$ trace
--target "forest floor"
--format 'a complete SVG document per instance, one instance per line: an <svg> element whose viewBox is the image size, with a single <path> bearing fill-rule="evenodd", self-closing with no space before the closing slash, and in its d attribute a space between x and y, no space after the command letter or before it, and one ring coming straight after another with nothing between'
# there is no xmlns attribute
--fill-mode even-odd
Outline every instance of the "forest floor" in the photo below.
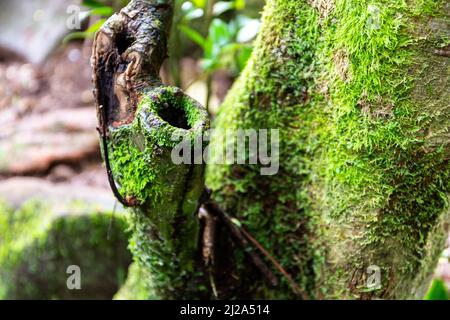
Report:
<svg viewBox="0 0 450 320"><path fill-rule="evenodd" d="M114 203L100 155L98 136L96 129L97 122L91 86L89 60L91 49L88 40L84 44L77 41L59 49L40 67L18 60L0 61L0 197L10 199L14 205L19 206L33 196L38 195L41 199L63 197L76 199L78 194L90 194L102 201L107 198ZM436 273L445 280L450 288L450 237L446 248ZM217 91L216 100L221 101L230 84L226 76L218 74L216 82ZM189 73L182 78L194 79L197 72L195 59L186 59L182 69Z"/></svg>
<svg viewBox="0 0 450 320"><path fill-rule="evenodd" d="M0 129L0 185L13 181L18 190L9 190L10 194L28 194L27 189L37 187L37 182L47 185L53 185L55 190L62 187L78 192L85 188L97 190L101 193L109 191L105 171L102 167L96 128L97 123L91 86L89 61L90 46L75 43L59 49L40 67L17 60L0 62L0 118L2 122Z"/></svg>

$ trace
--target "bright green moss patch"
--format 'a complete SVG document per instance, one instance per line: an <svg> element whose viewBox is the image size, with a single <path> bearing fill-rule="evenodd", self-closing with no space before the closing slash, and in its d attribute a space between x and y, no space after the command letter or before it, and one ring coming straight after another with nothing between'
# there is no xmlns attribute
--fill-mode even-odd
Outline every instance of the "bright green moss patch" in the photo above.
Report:
<svg viewBox="0 0 450 320"><path fill-rule="evenodd" d="M170 192L171 186L167 185L166 180L171 171L176 171L171 158L171 151L181 140L181 138L190 139L193 143L196 136L207 130L207 115L205 110L197 103L182 93L179 89L172 87L162 87L160 88L153 88L144 94L136 112L136 117L133 123L113 131L109 146L112 151L110 158L113 168L113 173L120 186L120 191L123 196L132 196L136 198L142 203L159 204L162 200L162 196Z"/></svg>
<svg viewBox="0 0 450 320"><path fill-rule="evenodd" d="M420 122L417 116L420 111L410 98L415 79L414 72L408 72L413 65L415 56L422 54L417 48L418 42L408 32L411 27L411 15L430 11L430 5L428 1L413 5L400 1L384 2L378 6L372 1L336 1L334 15L329 17L327 24L329 28L324 34L325 46L320 57L326 65L323 76L327 78L329 99L329 118L327 132L331 138L327 143L333 145L329 147L330 152L325 155L329 170L326 174L349 186L366 188L375 187L379 190L369 191L373 195L372 206L377 207L387 194L392 192L392 179L386 176L386 168L395 168L402 156L410 157L408 150L418 149L420 142L419 130L424 121ZM351 80L347 81L341 77L338 70L342 63L352 75ZM335 58L338 53L344 51L348 55L345 63ZM369 8L376 8L375 13ZM337 24L333 19L340 19ZM392 151L397 150L401 155Z"/></svg>
<svg viewBox="0 0 450 320"><path fill-rule="evenodd" d="M151 297L161 299L197 299L209 297L209 292L204 285L206 278L201 269L201 265L197 265L195 261L198 238L198 229L187 226L181 222L180 229L173 228L173 222L168 215L166 222L155 225L151 218L146 217L140 212L132 212L132 224L133 236L130 242L130 248L139 263L139 268L143 270L145 277L141 280L145 281L144 292ZM170 211L161 211L161 214L170 214Z"/></svg>
<svg viewBox="0 0 450 320"><path fill-rule="evenodd" d="M32 201L23 205L20 209L15 210L2 203L0 207L0 231L2 235L0 239L0 298L7 299L110 299L125 279L127 274L127 268L131 261L131 256L127 248L128 238L126 231L127 226L123 218L117 215L111 223L111 214L83 212L82 207L73 206L73 210L79 210L81 214L55 216L52 212L50 207L38 201ZM81 290L68 290L66 283L67 279L70 275L65 272L70 265L78 265L81 270Z"/></svg>
<svg viewBox="0 0 450 320"><path fill-rule="evenodd" d="M158 169L152 167L151 158L144 155L149 151L147 148L141 151L134 145L132 141L125 138L121 135L120 139L125 141L119 145L114 143L114 150L111 156L113 160L113 170L115 177L120 183L120 191L123 196L132 196L142 203L144 203L150 199L156 203L160 201L164 193L164 185L159 182L157 178L158 174L161 174Z"/></svg>
<svg viewBox="0 0 450 320"><path fill-rule="evenodd" d="M280 169L278 174L273 176L261 176L259 165L208 165L207 184L215 190L214 198L230 213L237 216L256 239L276 257L287 271L295 277L295 281L307 292L314 287L314 277L312 273L312 258L315 248L307 246L309 218L306 213L310 205L305 183L305 176L310 169L305 160L311 156L314 146L307 143L311 123L314 119L313 107L310 102L316 69L315 51L319 38L319 14L304 1L268 1L263 17L263 26L252 57L244 73L235 85L222 106L214 126L219 129L211 144L219 143L225 139L221 134L227 129L280 129ZM292 298L296 297L284 278L279 276L281 284L276 288L270 288L239 250L236 250L235 263L238 270L233 272L252 284L249 288L241 288L232 293L236 298Z"/></svg>
<svg viewBox="0 0 450 320"><path fill-rule="evenodd" d="M392 274L411 282L415 279L425 279L432 268L425 268L421 263L430 252L426 245L432 237L439 237L434 246L442 247L442 229L436 229L447 209L450 170L444 150L440 147L424 150L426 139L423 133L430 124L439 120L443 126L444 113L437 117L428 111L433 99L441 102L434 106L436 111L448 109L449 100L439 100L445 95L439 86L432 86L433 97L423 104L412 93L435 74L449 84L448 72L444 64L431 65L433 58L427 54L434 39L442 35L446 30L431 34L425 32L429 21L443 12L444 2L419 1L415 2L384 1L378 4L373 1L335 1L335 11L324 24L329 28L324 32L325 47L319 56L326 66L321 76L328 84L327 126L320 166L315 169L323 175L327 193L321 199L325 205L321 209L329 212L332 221L339 221L342 227L329 233L336 242L345 239L343 245L354 249L354 256L332 256L337 261L342 261L341 267L350 272L351 268L365 268L374 263L383 268L385 275L381 294L390 284ZM363 279L352 279L359 284L355 289L348 286L350 277L339 280L344 292L349 288L357 295L364 289ZM344 79L339 71L343 63L352 77ZM336 58L336 53L346 51L346 64ZM406 297L412 293L396 287L398 296ZM428 75L417 72L425 67ZM329 287L336 287L336 282L332 280ZM416 274L422 268L423 274Z"/></svg>
<svg viewBox="0 0 450 320"><path fill-rule="evenodd" d="M265 248L271 248L273 254L311 297L356 298L391 297L411 297L433 269L445 235L443 222L447 216L450 174L447 129L449 125L449 59L435 56L436 44L448 40L450 12L446 1L368 1L338 0L329 2L330 6L311 7L306 1L268 1L263 20L263 27L250 63L224 103L215 124L217 129L280 128L280 170L277 176L259 177L257 166L246 165L208 166L207 184L215 190L214 197L231 213L236 215ZM264 283L255 281L252 288L236 295L258 297L295 297L284 281L279 288L267 288ZM366 268L371 265L378 265L382 273L382 286L380 290L368 290L366 286ZM258 278L247 262L240 272L247 272ZM225 139L219 135L211 143Z"/></svg>

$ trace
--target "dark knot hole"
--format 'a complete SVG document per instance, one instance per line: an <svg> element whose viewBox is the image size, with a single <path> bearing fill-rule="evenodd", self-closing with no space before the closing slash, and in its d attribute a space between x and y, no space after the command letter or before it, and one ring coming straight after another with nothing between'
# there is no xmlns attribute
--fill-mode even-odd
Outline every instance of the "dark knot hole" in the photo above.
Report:
<svg viewBox="0 0 450 320"><path fill-rule="evenodd" d="M171 126L188 130L188 129L192 129L188 122L187 116L185 110L180 106L175 106L173 103L165 102L158 108L158 115L165 121L171 125Z"/></svg>
<svg viewBox="0 0 450 320"><path fill-rule="evenodd" d="M125 32L121 32L116 35L115 41L115 45L117 49L118 54L121 55L133 44L134 40L134 39Z"/></svg>

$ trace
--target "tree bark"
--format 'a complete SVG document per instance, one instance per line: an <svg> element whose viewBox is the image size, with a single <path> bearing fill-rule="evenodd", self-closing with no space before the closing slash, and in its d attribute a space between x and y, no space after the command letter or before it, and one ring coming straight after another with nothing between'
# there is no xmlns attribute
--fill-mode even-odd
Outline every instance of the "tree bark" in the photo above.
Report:
<svg viewBox="0 0 450 320"><path fill-rule="evenodd" d="M447 228L450 185L449 147L450 101L450 60L448 55L450 32L450 5L445 1L347 0L268 0L263 15L263 24L252 56L245 70L228 95L213 125L217 130L210 147L220 147L226 139L225 129L280 129L279 174L265 177L260 174L261 165L207 165L207 185L214 190L213 197L223 210L240 221L245 229L284 269L307 298L420 298L428 283L444 243ZM193 137L207 129L204 110L176 89L161 89L155 66L149 82L140 83L136 101L112 104L101 100L111 89L97 93L97 103L110 111L100 119L108 122L103 147L112 151L109 161L121 196L136 206L132 218L135 235L131 248L143 268L150 272L149 287L160 298L301 298L286 276L278 273L279 285L273 286L248 258L247 249L236 245L225 227L219 224L215 232L215 258L213 266L205 266L201 253L202 226L195 214L203 185L203 166L172 166L167 156L172 145L168 138L180 125L163 119L160 106L174 102L176 115L183 109L193 129L181 131L181 135ZM102 29L96 43L106 34L106 51L114 51L110 36ZM164 34L167 24L151 23L157 34ZM143 60L154 66L151 53L148 49ZM114 112L122 105L126 121ZM160 21L160 15L148 16L146 21ZM126 95L134 97L134 89L126 89ZM103 51L96 49L94 56L105 56ZM131 1L148 5L152 1Z"/></svg>
<svg viewBox="0 0 450 320"><path fill-rule="evenodd" d="M448 49L450 30L450 6L447 1L352 1L348 0L296 1L271 0L267 2L263 17L263 25L251 61L225 101L215 122L215 128L280 128L280 170L276 176L259 176L259 166L244 165L210 166L206 182L215 191L214 196L225 210L239 218L245 226L281 263L311 298L421 298L443 248L447 230L449 185L450 63L448 56L436 54L439 47ZM283 298L296 298L285 281L277 288L268 288L251 266L236 258L241 280L236 284L238 292L246 297ZM212 141L213 146L225 138L219 133ZM381 283L371 282L379 274Z"/></svg>
<svg viewBox="0 0 450 320"><path fill-rule="evenodd" d="M167 55L167 39L172 17L172 1L148 0L133 0L119 13L112 16L102 27L96 35L92 58L93 79L103 154L112 189L120 202L131 209L131 221L133 236L130 245L136 259L149 276L146 280L149 297L169 298L198 297L208 291L201 287L203 277L201 259L195 259L198 255L198 243L200 223L197 217L198 201L204 187L204 165L172 164L171 154L181 138L189 144L195 144L209 125L206 110L195 101L183 93L180 89L163 85L159 76L161 65Z"/></svg>

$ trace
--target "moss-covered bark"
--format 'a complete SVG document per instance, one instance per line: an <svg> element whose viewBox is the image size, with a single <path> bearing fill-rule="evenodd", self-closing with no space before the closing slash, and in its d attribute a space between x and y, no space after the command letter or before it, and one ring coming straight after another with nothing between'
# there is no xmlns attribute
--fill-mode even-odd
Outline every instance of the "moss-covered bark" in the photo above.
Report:
<svg viewBox="0 0 450 320"><path fill-rule="evenodd" d="M449 178L449 58L444 53L449 47L450 5L444 0L268 0L263 16L263 24L250 62L228 96L214 125L218 129L280 129L280 170L275 176L262 176L258 165L209 165L206 182L214 191L213 197L230 214L238 218L246 229L275 257L309 298L411 298L420 295L442 249L448 212ZM243 250L234 246L226 233L219 232L217 243L218 258L210 276L206 274L199 253L199 222L194 214L203 184L202 167L176 166L168 162L168 151L175 146L168 138L175 129L194 142L194 136L207 128L204 111L189 99L166 103L164 99L173 99L176 89L161 89L158 76L154 73L145 84L138 76L139 88L127 89L126 94L138 93L138 103L125 99L117 105L125 108L126 121L118 125L108 117L110 159L122 198L138 200L133 217L134 235L132 247L141 264L150 275L146 281L153 292L147 296L160 298L213 297L212 286L216 287L219 298L299 298L282 275L280 286L268 287L263 276L247 259ZM160 111L172 104L175 114L187 114L189 129L183 129L179 121L168 120ZM380 269L381 287L369 288L367 268L374 265ZM219 147L226 138L223 130L219 130L211 143ZM151 24L157 33L162 29L156 14Z"/></svg>
<svg viewBox="0 0 450 320"><path fill-rule="evenodd" d="M215 191L214 196L228 212L235 214L261 243L271 251L311 298L405 298L420 297L443 247L448 214L449 176L450 59L439 51L448 47L450 32L450 6L447 1L373 1L331 0L315 1L269 0L264 12L262 29L251 60L240 79L229 94L215 123L215 128L280 128L280 172L274 176L260 176L258 166L246 165L210 166L206 181ZM236 285L237 297L296 298L286 283L278 288L267 288L262 279L237 253L235 258L240 279ZM381 269L381 286L370 289L366 286L367 268L373 264ZM225 138L219 134L212 143L218 143Z"/></svg>
<svg viewBox="0 0 450 320"><path fill-rule="evenodd" d="M173 1L133 0L121 12L111 17L99 31L96 36L93 53L93 78L104 156L113 191L123 204L133 207L131 221L133 235L130 246L138 263L150 275L146 280L147 296L170 299L174 298L207 296L198 244L200 223L197 217L198 201L204 187L204 164L195 165L187 163L174 164L171 151L182 141L190 146L199 141L201 147L203 134L210 127L206 110L195 101L183 93L180 89L162 85L159 75L159 69L167 54L167 34L170 28Z"/></svg>

